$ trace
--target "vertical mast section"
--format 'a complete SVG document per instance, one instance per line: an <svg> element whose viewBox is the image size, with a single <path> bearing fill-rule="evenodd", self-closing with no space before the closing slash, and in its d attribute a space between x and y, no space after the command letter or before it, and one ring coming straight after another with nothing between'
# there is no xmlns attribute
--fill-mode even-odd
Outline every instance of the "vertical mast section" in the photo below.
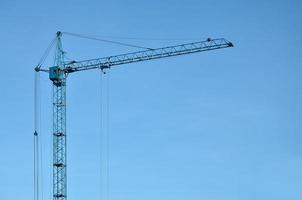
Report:
<svg viewBox="0 0 302 200"><path fill-rule="evenodd" d="M66 166L67 162L66 153L66 75L64 72L64 53L62 49L62 45L61 40L62 33L57 31L57 43L55 57L55 66L49 69L49 77L53 84L53 200L67 200L67 175Z"/></svg>

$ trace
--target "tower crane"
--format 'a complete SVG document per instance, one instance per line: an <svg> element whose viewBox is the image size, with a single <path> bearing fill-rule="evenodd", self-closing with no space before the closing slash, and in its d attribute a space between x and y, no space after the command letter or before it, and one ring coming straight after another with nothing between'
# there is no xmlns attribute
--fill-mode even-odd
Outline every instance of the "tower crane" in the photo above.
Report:
<svg viewBox="0 0 302 200"><path fill-rule="evenodd" d="M55 65L45 69L40 65L34 68L36 72L45 72L49 74L49 78L52 82L53 86L53 129L52 127L53 135L53 200L67 200L67 175L66 166L67 162L66 143L66 84L67 76L72 73L88 70L97 69L104 70L115 66L150 60L182 55L200 52L220 49L224 48L233 47L232 43L223 38L215 39L208 39L204 41L190 43L153 49L149 48L146 50L130 53L100 58L81 61L72 61L66 62L64 59L64 53L62 47L61 36L62 38L62 32L58 31L56 34L56 42ZM35 130L35 135L37 135L37 130Z"/></svg>

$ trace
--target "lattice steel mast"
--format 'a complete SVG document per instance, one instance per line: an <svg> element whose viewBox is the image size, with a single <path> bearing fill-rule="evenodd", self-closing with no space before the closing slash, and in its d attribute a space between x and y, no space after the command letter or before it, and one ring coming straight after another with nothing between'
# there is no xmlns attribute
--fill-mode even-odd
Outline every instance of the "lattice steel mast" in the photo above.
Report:
<svg viewBox="0 0 302 200"><path fill-rule="evenodd" d="M147 50L107 57L76 62L77 61L67 62L64 61L64 53L62 49L61 37L62 33L57 31L57 45L56 49L55 62L54 66L48 69L44 69L39 66L34 69L38 72L41 71L49 73L49 77L53 84L53 200L67 200L67 177L66 168L67 164L66 145L66 78L68 74L81 71L93 69L100 69L102 70L114 66L144 61L188 54L219 49L224 48L233 47L232 43L223 38L217 39L208 39L205 41L190 43L167 47Z"/></svg>
<svg viewBox="0 0 302 200"><path fill-rule="evenodd" d="M58 73L54 79L51 75L50 78L53 83L53 200L65 200L67 197L67 180L66 167L67 163L66 156L66 74L62 73ZM57 44L55 56L55 64L57 71L64 70L64 53L62 49L61 36L61 32L57 32Z"/></svg>

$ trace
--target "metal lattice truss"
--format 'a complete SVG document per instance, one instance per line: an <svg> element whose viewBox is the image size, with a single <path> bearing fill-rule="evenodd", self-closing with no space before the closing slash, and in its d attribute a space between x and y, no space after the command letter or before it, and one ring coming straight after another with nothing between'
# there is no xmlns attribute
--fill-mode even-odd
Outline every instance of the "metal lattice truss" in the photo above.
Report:
<svg viewBox="0 0 302 200"><path fill-rule="evenodd" d="M66 88L65 83L59 86L53 85L53 196L55 200L61 200L65 199L66 195L66 137Z"/></svg>
<svg viewBox="0 0 302 200"><path fill-rule="evenodd" d="M66 144L66 77L62 76L60 80L53 81L53 200L66 200L67 196L67 176L66 167L67 163ZM60 39L61 33L59 32L57 33L58 39L56 52L55 63L57 66L62 67L64 62L64 54L62 50L61 37Z"/></svg>
<svg viewBox="0 0 302 200"><path fill-rule="evenodd" d="M79 71L94 69L102 69L109 68L112 66L144 61L168 57L181 55L195 53L199 52L219 49L223 48L232 47L233 45L232 43L223 38L218 39L209 39L205 41L185 44L180 45L154 49L118 55L95 59L80 61L81 62L73 61L68 63L64 63L64 73L66 74Z"/></svg>

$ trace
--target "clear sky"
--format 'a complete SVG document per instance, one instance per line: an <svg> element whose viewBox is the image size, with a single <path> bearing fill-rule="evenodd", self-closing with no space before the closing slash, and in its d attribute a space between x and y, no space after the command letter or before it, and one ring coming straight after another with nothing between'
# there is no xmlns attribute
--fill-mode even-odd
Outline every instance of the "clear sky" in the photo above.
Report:
<svg viewBox="0 0 302 200"><path fill-rule="evenodd" d="M209 0L161 0L59 1L32 1L0 0L1 46L1 89L0 192L2 200L33 200L33 97L34 67L57 30L94 35L157 38L191 38L224 37L234 43L235 48L226 49L117 67L112 69L109 76L110 152L110 200L256 200L270 200L302 200L302 110L301 47L302 24L302 1L261 0L249 1L231 0L227 1ZM101 187L100 169L105 163L100 164L100 74L97 70L70 75L68 79L68 117L67 127L68 139L68 200L100 199ZM51 84L46 74L41 74L42 105L42 120L41 139L43 146L43 200L51 199L51 97ZM79 60L136 51L137 49L112 45L63 36L63 47L70 59ZM121 40L130 43L151 47L158 47L186 42L182 41L138 40ZM45 67L51 66L53 55L51 55Z"/></svg>

